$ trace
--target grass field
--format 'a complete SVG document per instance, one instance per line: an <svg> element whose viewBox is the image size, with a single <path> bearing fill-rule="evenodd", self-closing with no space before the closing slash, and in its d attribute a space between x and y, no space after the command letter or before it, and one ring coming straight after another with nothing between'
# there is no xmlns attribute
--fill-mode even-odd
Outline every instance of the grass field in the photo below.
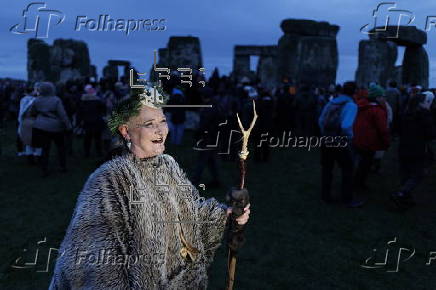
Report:
<svg viewBox="0 0 436 290"><path fill-rule="evenodd" d="M436 186L434 165L431 174L415 193L418 205L406 213L392 212L387 204L387 197L398 185L395 144L385 157L381 175L371 175L369 185L372 189L368 203L361 209L350 209L339 204L325 205L319 198L320 180L319 152L302 149L273 149L272 160L268 163L249 162L247 186L251 194L252 214L246 231L247 241L239 255L235 285L236 289L436 289L436 254L432 264L426 265L430 251L436 251ZM27 166L25 160L15 156L15 131L13 123L7 123L6 133L1 136L2 151L0 171L0 197L1 201L0 220L1 235L0 244L0 289L47 289L51 276L52 262L48 272L44 272L49 248L57 248L63 237L74 207L77 196L87 177L95 168L98 159L82 159L81 140L75 142L76 155L68 159L69 173L54 173L48 178L41 178L38 168ZM222 289L225 283L226 257L225 247L221 247L210 270L210 289ZM190 173L196 157L195 152L188 146L175 148L170 146L167 151ZM386 249L386 243L394 238L398 241L391 246L386 266L375 269L365 269L360 265L377 250L376 263L381 261ZM236 168L235 163L221 162L223 180L226 187L231 186ZM18 269L11 266L32 261L39 241L45 238L46 242L39 245L39 255L37 265L24 269ZM227 188L212 190L205 189L204 196L214 196L223 201ZM414 255L405 262L410 253L404 250L399 254L400 247L415 249ZM401 261L398 272L388 272L395 270L398 257ZM184 143L191 144L189 131ZM335 185L338 190L339 179L337 174ZM204 183L208 182L206 173Z"/></svg>

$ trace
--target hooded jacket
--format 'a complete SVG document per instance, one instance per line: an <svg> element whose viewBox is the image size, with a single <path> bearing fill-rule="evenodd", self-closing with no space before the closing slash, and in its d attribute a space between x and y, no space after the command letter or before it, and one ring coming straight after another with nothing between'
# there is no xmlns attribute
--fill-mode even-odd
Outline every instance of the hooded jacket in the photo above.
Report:
<svg viewBox="0 0 436 290"><path fill-rule="evenodd" d="M34 101L31 108L31 115L37 117L32 127L42 130L50 132L60 132L71 129L71 124L65 111L64 107L60 98L56 96L38 96Z"/></svg>
<svg viewBox="0 0 436 290"><path fill-rule="evenodd" d="M105 163L90 176L79 197L72 219L60 248L51 284L49 289L206 289L208 280L207 270L220 243L227 219L226 207L214 199L202 200L197 189L190 183L185 174L171 156L164 154L144 159L139 159L129 152Z"/></svg>
<svg viewBox="0 0 436 290"><path fill-rule="evenodd" d="M387 113L385 108L376 102L371 102L366 98L358 100L358 112L354 126L354 138L353 142L354 146L362 150L377 151L382 151L387 149L390 144L390 137L387 120Z"/></svg>
<svg viewBox="0 0 436 290"><path fill-rule="evenodd" d="M333 104L344 104L344 107L342 109L340 117L341 126L342 134L348 137L350 141L353 137L353 125L355 121L357 111L357 107L353 100L350 96L344 95L339 95L338 97L334 98L328 103L327 103L322 112L319 118L318 123L322 134L324 134L324 121L326 116L326 112L330 109L328 108Z"/></svg>

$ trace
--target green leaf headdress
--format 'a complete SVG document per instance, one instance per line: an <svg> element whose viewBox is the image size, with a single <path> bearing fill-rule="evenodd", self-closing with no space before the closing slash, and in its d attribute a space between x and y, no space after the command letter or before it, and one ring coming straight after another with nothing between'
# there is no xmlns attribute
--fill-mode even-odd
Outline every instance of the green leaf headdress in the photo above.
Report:
<svg viewBox="0 0 436 290"><path fill-rule="evenodd" d="M139 89L135 88L131 89L129 96L120 101L116 106L113 111L108 121L108 126L112 133L112 134L116 135L118 132L118 127L123 124L127 123L129 119L139 114L139 112L142 106L148 106L154 108L159 108L166 104L169 98L161 86L160 86L154 84L151 86L146 85L144 89Z"/></svg>

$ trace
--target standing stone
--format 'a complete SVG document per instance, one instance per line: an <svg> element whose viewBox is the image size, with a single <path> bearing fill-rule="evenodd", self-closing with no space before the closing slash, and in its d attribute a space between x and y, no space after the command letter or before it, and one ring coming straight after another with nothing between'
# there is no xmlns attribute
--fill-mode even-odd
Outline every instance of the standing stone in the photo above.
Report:
<svg viewBox="0 0 436 290"><path fill-rule="evenodd" d="M281 22L281 27L284 33L278 42L278 78L281 80L286 79L292 83L298 84L303 83L316 86L327 87L331 84L336 82L336 74L338 63L338 53L336 37L339 30L339 26L330 24L327 22L320 22L309 20L288 19Z"/></svg>
<svg viewBox="0 0 436 290"><path fill-rule="evenodd" d="M124 77L128 83L129 80L131 65L129 61L119 60L109 60L107 65L103 68L103 76L105 79L109 79L114 81L118 81L120 77ZM123 67L123 76L119 76L118 69L119 66ZM137 77L135 73L134 76L136 76Z"/></svg>
<svg viewBox="0 0 436 290"><path fill-rule="evenodd" d="M359 44L359 59L358 68L356 72L356 82L358 86L367 88L370 82L376 82L383 86L386 86L388 81L395 78L395 64L397 57L397 45L394 43L389 41L373 40L361 40Z"/></svg>
<svg viewBox="0 0 436 290"><path fill-rule="evenodd" d="M170 37L166 48L160 48L158 51L157 67L170 69L170 75L179 74L181 73L176 70L179 68L192 68L192 82L195 83L197 76L201 74L199 69L203 67L202 53L201 52L200 41L198 37L187 36L185 37L178 36ZM150 80L154 82L158 80L158 72L155 72L153 65L150 71ZM166 72L161 71L161 75L166 75ZM184 71L185 76L189 74ZM166 80L164 78L160 80Z"/></svg>
<svg viewBox="0 0 436 290"><path fill-rule="evenodd" d="M236 82L240 82L242 78L247 77L251 80L258 80L263 87L268 88L272 88L276 86L277 82L277 46L246 46L236 45L234 49L233 70L231 74L232 79ZM255 72L250 70L250 56L258 56L259 58Z"/></svg>
<svg viewBox="0 0 436 290"><path fill-rule="evenodd" d="M195 37L187 36L189 37L170 37L168 44L168 63L172 69L182 68L185 67L189 67L193 69L197 69L203 66L202 57L199 38Z"/></svg>
<svg viewBox="0 0 436 290"><path fill-rule="evenodd" d="M161 66L165 67L169 65L169 60L168 49L166 48L159 48L158 51L158 57L157 62L159 66Z"/></svg>
<svg viewBox="0 0 436 290"><path fill-rule="evenodd" d="M118 80L118 68L115 66L106 65L103 69L103 78L113 80L115 81Z"/></svg>
<svg viewBox="0 0 436 290"><path fill-rule="evenodd" d="M257 77L260 82L261 86L268 89L272 89L276 87L278 82L277 71L277 46L266 46L262 48L257 67Z"/></svg>
<svg viewBox="0 0 436 290"><path fill-rule="evenodd" d="M27 67L28 73L28 81L32 82L41 81L50 81L56 83L61 82L63 83L72 80L84 79L90 77L92 72L90 68L90 61L88 47L83 41L78 41L70 39L56 39L51 47L41 40L35 39L29 39L28 44L28 63Z"/></svg>
<svg viewBox="0 0 436 290"><path fill-rule="evenodd" d="M425 88L428 88L429 82L429 61L428 56L425 49L421 46L410 46L406 48L403 60L402 69L403 73L402 76L402 80L403 84L416 84L420 85Z"/></svg>
<svg viewBox="0 0 436 290"><path fill-rule="evenodd" d="M90 61L88 47L83 41L78 41L70 39L56 39L50 49L51 79L56 82L65 82L71 80L76 80L82 78L90 77Z"/></svg>
<svg viewBox="0 0 436 290"><path fill-rule="evenodd" d="M236 80L240 80L243 76L249 76L250 74L250 55L239 55L235 53L235 55L233 61L233 70L232 75Z"/></svg>
<svg viewBox="0 0 436 290"><path fill-rule="evenodd" d="M403 72L402 67L401 65L397 66L396 66L394 70L393 77L392 75L392 80L396 82L398 84L402 84L402 76Z"/></svg>
<svg viewBox="0 0 436 290"><path fill-rule="evenodd" d="M30 82L47 81L50 73L50 66L49 62L50 54L50 46L43 41L39 39L30 38L27 43L27 67L28 79Z"/></svg>
<svg viewBox="0 0 436 290"><path fill-rule="evenodd" d="M310 84L319 87L326 87L336 82L336 72L338 64L338 58L337 47L335 38L314 36L302 37L299 43L299 51L300 49L298 67L299 68L297 77L299 83Z"/></svg>
<svg viewBox="0 0 436 290"><path fill-rule="evenodd" d="M427 33L418 29L414 26L389 26L387 27L376 27L370 31L370 41L362 40L359 46L359 66L356 75L356 80L359 86L367 86L368 81L376 81L384 86L387 79L399 80L398 84L409 85L415 83L424 87L428 87L429 67L429 63L428 56L423 46L427 41ZM397 50L396 45L406 46L401 70L395 67L395 63L397 55ZM391 44L395 42L395 47Z"/></svg>
<svg viewBox="0 0 436 290"><path fill-rule="evenodd" d="M298 64L299 62L299 43L300 37L295 35L285 34L279 39L278 44L278 72L280 81L288 80L289 82L294 84L298 82L297 77L299 70Z"/></svg>

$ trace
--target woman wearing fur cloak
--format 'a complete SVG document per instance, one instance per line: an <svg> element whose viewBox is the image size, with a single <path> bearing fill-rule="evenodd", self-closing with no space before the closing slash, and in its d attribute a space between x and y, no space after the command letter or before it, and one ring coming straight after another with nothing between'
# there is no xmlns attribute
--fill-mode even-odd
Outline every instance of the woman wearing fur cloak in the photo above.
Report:
<svg viewBox="0 0 436 290"><path fill-rule="evenodd" d="M109 122L111 129L122 136L128 149L127 153L106 162L89 177L78 199L72 219L60 248L50 289L206 289L208 280L207 269L213 259L215 251L220 245L227 218L231 212L231 208L219 203L213 198L205 200L200 197L197 189L191 183L173 157L163 153L168 130L165 117L161 109L150 101L163 96L154 90L145 90L146 94L134 95L120 105ZM238 224L245 224L248 220L250 211L247 205L242 216L237 219Z"/></svg>

